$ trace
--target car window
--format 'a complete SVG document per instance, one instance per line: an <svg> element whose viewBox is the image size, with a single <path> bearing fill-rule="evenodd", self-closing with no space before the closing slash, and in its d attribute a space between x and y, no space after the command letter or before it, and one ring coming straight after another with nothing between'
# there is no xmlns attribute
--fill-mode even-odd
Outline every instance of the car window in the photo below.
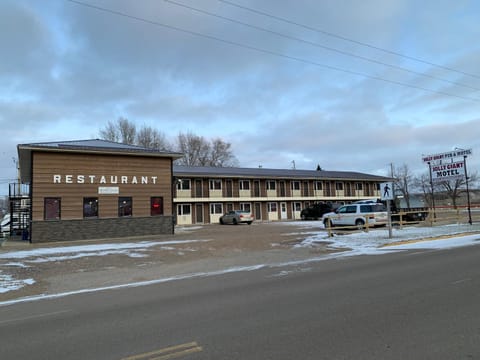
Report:
<svg viewBox="0 0 480 360"><path fill-rule="evenodd" d="M360 212L363 213L368 213L373 212L372 207L372 205L361 205L360 208Z"/></svg>
<svg viewBox="0 0 480 360"><path fill-rule="evenodd" d="M346 213L356 213L357 208L354 204L353 206L347 206L346 209Z"/></svg>
<svg viewBox="0 0 480 360"><path fill-rule="evenodd" d="M377 204L373 205L373 211L376 212L382 212L387 211L385 205L381 204Z"/></svg>
<svg viewBox="0 0 480 360"><path fill-rule="evenodd" d="M347 207L343 206L344 207L341 207L337 209L337 213L346 213L347 211Z"/></svg>

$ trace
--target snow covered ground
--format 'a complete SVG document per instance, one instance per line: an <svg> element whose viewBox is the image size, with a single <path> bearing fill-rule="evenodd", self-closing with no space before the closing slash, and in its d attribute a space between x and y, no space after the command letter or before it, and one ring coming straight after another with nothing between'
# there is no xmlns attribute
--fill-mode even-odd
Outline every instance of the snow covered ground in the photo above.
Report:
<svg viewBox="0 0 480 360"><path fill-rule="evenodd" d="M328 237L325 231L318 231L322 226L320 222L280 222L278 226L285 226L286 230L293 225L300 227L302 236L306 236L305 240L294 246L301 247L312 247L319 243L326 244L332 248L345 250L315 258L315 261L337 257L361 255L383 254L389 252L420 248L439 249L480 244L480 224L469 225L464 224L430 227L405 227L401 229L393 229L391 239L387 228L366 232L356 232ZM67 261L84 257L101 256L120 254L132 257L148 257L148 250L153 247L162 250L171 250L175 245L198 242L202 240L173 241L142 241L127 243L116 243L53 247L18 251L0 252L0 261L4 263L0 269L0 294L15 290L35 283L35 279L16 279L4 271L9 267L28 267L33 266L37 263ZM225 272L254 270L268 265L259 264L255 266L229 268L222 270ZM201 273L188 275L192 277L205 276L222 273L221 270L210 274ZM138 286L138 284L125 284L124 286ZM186 275L169 279L185 278ZM159 279L158 282L170 280L168 279ZM278 266L283 264L274 264Z"/></svg>

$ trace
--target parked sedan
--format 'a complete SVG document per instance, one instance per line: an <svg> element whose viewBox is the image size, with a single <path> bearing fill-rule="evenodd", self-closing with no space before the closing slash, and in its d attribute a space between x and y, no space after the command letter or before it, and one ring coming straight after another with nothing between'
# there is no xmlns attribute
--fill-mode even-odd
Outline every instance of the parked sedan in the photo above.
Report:
<svg viewBox="0 0 480 360"><path fill-rule="evenodd" d="M220 217L220 224L234 224L234 225L242 223L247 223L249 226L254 220L253 216L250 212L246 211L238 210L232 210L234 211L229 211L229 212Z"/></svg>

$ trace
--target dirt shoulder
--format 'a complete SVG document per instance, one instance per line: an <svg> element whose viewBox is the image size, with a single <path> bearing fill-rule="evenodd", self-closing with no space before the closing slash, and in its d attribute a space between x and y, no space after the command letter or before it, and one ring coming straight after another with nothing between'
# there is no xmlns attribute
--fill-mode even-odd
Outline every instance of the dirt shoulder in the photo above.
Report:
<svg viewBox="0 0 480 360"><path fill-rule="evenodd" d="M44 249L69 246L108 244L119 244L149 242L159 243L134 255L130 253L107 255L98 254L74 258L57 256L55 260L43 261L38 259L30 261L22 260L26 267L6 265L12 260L0 259L2 274L18 279L34 279L35 283L16 290L0 294L0 301L42 294L53 294L86 289L97 288L205 272L218 271L234 267L278 263L302 259L329 252L324 243L308 248L294 246L319 229L283 223L255 223L251 225L213 225L177 227L174 235L122 239L68 242L45 244L31 244L7 242L0 251ZM161 244L172 240L180 243L172 244Z"/></svg>

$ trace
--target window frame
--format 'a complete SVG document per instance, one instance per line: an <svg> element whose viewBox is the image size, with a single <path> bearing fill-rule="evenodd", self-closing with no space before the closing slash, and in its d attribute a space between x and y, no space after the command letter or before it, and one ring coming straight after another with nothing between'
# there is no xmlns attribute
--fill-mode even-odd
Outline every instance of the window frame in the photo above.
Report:
<svg viewBox="0 0 480 360"><path fill-rule="evenodd" d="M84 219L93 218L98 218L99 216L99 201L98 197L83 197L83 217ZM92 211L93 215L90 215L86 214L86 201L95 202L96 204L95 208ZM92 208L91 204L90 207L91 208Z"/></svg>
<svg viewBox="0 0 480 360"><path fill-rule="evenodd" d="M133 215L133 198L130 196L123 196L118 198L118 217L132 217ZM123 210L126 206L128 210L128 208L127 205L121 206L122 201L124 203L125 203L129 202L130 206L129 205L130 210L129 213L123 213L122 215L122 208Z"/></svg>
<svg viewBox="0 0 480 360"><path fill-rule="evenodd" d="M44 220L46 221L50 221L61 220L61 197L45 197L44 200ZM50 199L50 201L55 201L57 204L57 208L55 212L56 216L54 217L46 216L51 212L47 211L47 203Z"/></svg>
<svg viewBox="0 0 480 360"><path fill-rule="evenodd" d="M163 216L164 214L164 198L161 196L153 196L151 197L150 198L150 216ZM155 211L154 212L155 205L159 205L159 210ZM158 199L159 201L159 203L153 202Z"/></svg>
<svg viewBox="0 0 480 360"><path fill-rule="evenodd" d="M209 190L214 191L218 191L222 190L222 180L220 179L210 179L209 182Z"/></svg>

